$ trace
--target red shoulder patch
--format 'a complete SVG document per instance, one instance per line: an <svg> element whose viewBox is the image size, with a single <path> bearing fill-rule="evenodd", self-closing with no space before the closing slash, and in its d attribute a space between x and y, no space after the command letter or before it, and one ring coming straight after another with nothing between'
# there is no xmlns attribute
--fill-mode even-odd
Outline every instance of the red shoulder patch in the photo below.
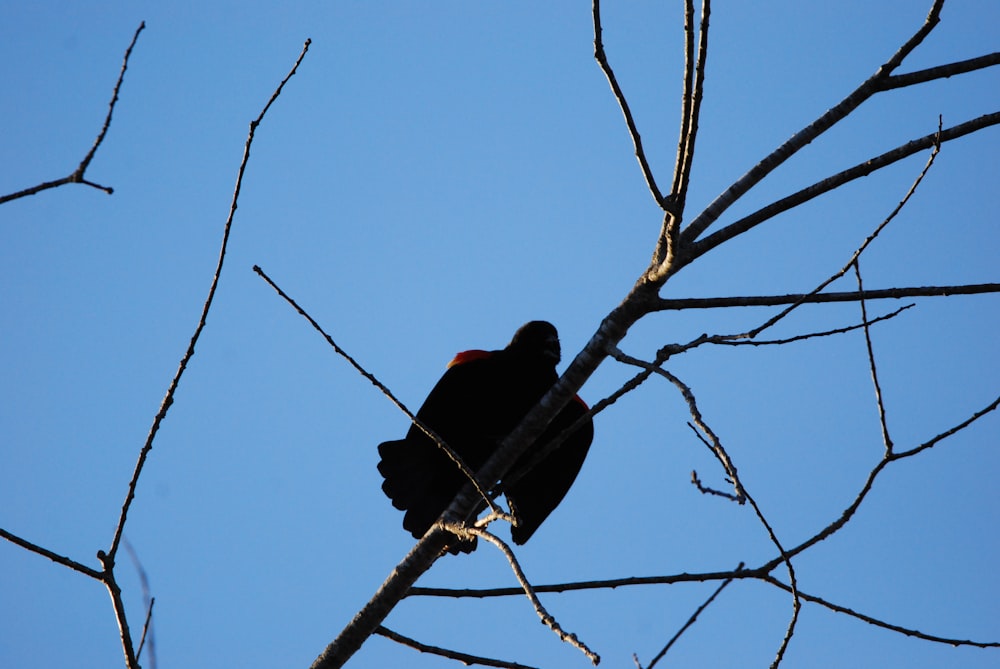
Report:
<svg viewBox="0 0 1000 669"><path fill-rule="evenodd" d="M590 409L586 402L578 395L575 395L573 399L575 401L579 403L585 409L583 410L589 411Z"/></svg>
<svg viewBox="0 0 1000 669"><path fill-rule="evenodd" d="M473 350L469 350L458 353L448 364L448 368L458 365L473 361L487 358L491 356L491 352L489 351L475 349Z"/></svg>

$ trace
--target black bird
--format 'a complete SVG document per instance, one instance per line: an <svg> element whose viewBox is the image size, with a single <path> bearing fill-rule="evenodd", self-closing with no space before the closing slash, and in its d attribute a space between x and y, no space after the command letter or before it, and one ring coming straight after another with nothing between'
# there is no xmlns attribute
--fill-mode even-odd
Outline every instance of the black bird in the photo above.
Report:
<svg viewBox="0 0 1000 669"><path fill-rule="evenodd" d="M442 438L463 460L472 471L478 471L505 438L559 377L555 368L561 357L557 329L546 321L532 321L520 327L507 347L495 351L471 350L456 355L417 413L417 418ZM381 487L396 508L406 511L402 526L418 539L431 527L468 479L431 438L415 425L411 425L404 439L384 442L377 447L381 458L377 468L385 479ZM588 419L557 448L525 473L524 469L546 445L588 411L586 404L577 396L554 419L543 435L526 451L509 472L524 474L506 486L502 479L501 486L520 523L511 530L516 544L524 544L566 495L583 464L593 437L593 423ZM452 541L448 549L453 553L472 551L474 543Z"/></svg>

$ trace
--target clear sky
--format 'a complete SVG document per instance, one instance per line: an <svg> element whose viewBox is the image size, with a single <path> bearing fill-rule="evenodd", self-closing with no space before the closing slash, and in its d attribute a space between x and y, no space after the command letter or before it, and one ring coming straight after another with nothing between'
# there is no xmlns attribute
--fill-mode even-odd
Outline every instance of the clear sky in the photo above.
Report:
<svg viewBox="0 0 1000 669"><path fill-rule="evenodd" d="M250 270L257 263L414 411L457 350L502 347L520 323L541 317L557 324L569 360L646 267L660 223L609 87L593 60L589 4L564 2L459 3L43 2L6 3L0 11L0 194L71 173L94 140L129 40L144 19L111 129L87 174L115 194L70 185L0 207L0 527L96 568L95 551L107 549L140 447L194 329L214 268L247 129L310 37L310 53L257 132L214 310L145 468L125 534L140 557L155 597L156 651L159 667L305 667L335 637L413 544L378 485L376 444L403 435L407 421ZM950 638L1000 642L999 415L993 414L927 453L887 468L850 526L795 561L801 590L895 624ZM597 418L595 445L573 491L519 555L530 580L540 583L756 567L776 553L751 509L699 494L688 481L695 468L706 485L725 489L724 473L687 427L687 409L673 387L656 378ZM851 502L883 450L863 337L858 332L784 347L698 349L668 367L688 384L783 543L795 545L831 521ZM820 2L715 3L703 115L688 209L690 218L773 148L849 93L921 25L931 0ZM991 403L998 393L1000 297L928 298L872 332L891 434L900 449L916 446ZM947 143L908 207L862 258L866 288L998 282L1000 129ZM834 272L903 196L927 159L922 153L781 216L703 258L667 285L665 297L803 293ZM108 595L96 582L5 542L0 543L0 668L124 666ZM906 141L1000 108L1000 71L995 68L876 98L788 163L725 215L722 223ZM680 103L680 2L609 3L604 20L607 52L631 101L660 184L669 184ZM586 667L586 660L540 625L524 597L499 600L406 600L385 625L429 644L545 667ZM552 614L618 668L648 661L717 585L704 583L543 596ZM953 648L888 632L805 603L784 667L996 667L1000 649ZM731 584L667 656L673 667L761 667L769 665L792 612L789 596L757 581ZM998 51L1000 8L993 0L949 0L940 26L900 70L909 71ZM754 327L774 312L746 309L659 314L638 324L621 348L648 359L663 344ZM419 584L454 588L515 585L500 553L484 546L473 555L441 559ZM806 307L772 334L787 336L857 323L858 305ZM350 666L458 667L374 637ZM608 361L581 391L591 403L613 391L633 371ZM123 552L118 570L134 631L145 614L138 577ZM902 304L869 304L874 315ZM854 289L850 276L832 289Z"/></svg>

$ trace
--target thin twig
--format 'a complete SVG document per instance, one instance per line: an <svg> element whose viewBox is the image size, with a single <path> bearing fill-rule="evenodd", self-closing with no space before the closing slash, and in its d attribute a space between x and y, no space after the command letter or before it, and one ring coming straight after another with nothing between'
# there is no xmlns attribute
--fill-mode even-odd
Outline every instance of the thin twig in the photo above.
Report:
<svg viewBox="0 0 1000 669"><path fill-rule="evenodd" d="M695 49L694 0L684 0L684 70L682 80L682 101L681 118L671 191L672 195L678 193L684 180L685 164L690 156L687 147L689 136L689 127L692 119L693 95L695 76Z"/></svg>
<svg viewBox="0 0 1000 669"><path fill-rule="evenodd" d="M461 662L468 666L475 665L498 667L504 669L537 669L527 665L477 656L425 644L395 632L383 626L379 626L374 633L406 646L425 653L436 655Z"/></svg>
<svg viewBox="0 0 1000 669"><path fill-rule="evenodd" d="M760 570L753 570L688 573L641 577L633 577L538 585L533 586L535 593L558 593L606 589L615 589L623 587L718 581L732 578L737 579L755 578L768 572ZM523 589L514 587L471 589L413 587L407 594L412 597L422 596L427 597L472 598L480 599L498 597L523 596Z"/></svg>
<svg viewBox="0 0 1000 669"><path fill-rule="evenodd" d="M452 460L463 474L473 485L489 506L493 513L510 518L493 501L472 470L460 455L455 451L435 432L407 408L378 378L368 371L348 353L338 345L316 320L278 286L259 266L254 265L253 270L291 306L310 323L313 328L322 335L329 345L357 371L378 389L426 435Z"/></svg>
<svg viewBox="0 0 1000 669"><path fill-rule="evenodd" d="M872 378L880 421L884 446L887 453L891 453L893 446L888 427L882 391L878 376L869 325L865 301L862 297L859 301L860 307L870 372ZM855 258L854 266L859 292L863 294L863 283L859 259Z"/></svg>
<svg viewBox="0 0 1000 669"><path fill-rule="evenodd" d="M257 129L269 108L280 94L284 86L295 73L307 52L311 41L307 39L294 65L275 90L257 118L250 123L249 132L245 143L243 156L239 167L234 191L228 216L225 223L223 237L215 271L198 323L155 417L137 461L111 545L108 554L113 561L118 549L128 512L135 495L136 488L140 474L159 428L174 400L174 395L187 366L194 354L197 342L206 324L208 315L220 280L231 230L236 211L243 178L249 158L251 146Z"/></svg>
<svg viewBox="0 0 1000 669"><path fill-rule="evenodd" d="M686 52L685 75L685 95L684 110L687 116L683 121L671 194L676 204L676 208L680 213L684 210L695 150L695 145L699 126L700 110L704 92L704 81L708 50L709 20L711 9L710 0L703 0L701 10L697 58L695 62L691 63L693 47L693 26L689 27L691 0L686 1L687 8L685 14Z"/></svg>
<svg viewBox="0 0 1000 669"><path fill-rule="evenodd" d="M635 123L628 103L619 85L613 70L608 61L603 45L600 6L600 0L593 0L592 11L594 35L594 56L606 77L622 112L635 150L635 154L647 185L657 205L666 211L666 202L657 185L643 148L640 134Z"/></svg>
<svg viewBox="0 0 1000 669"><path fill-rule="evenodd" d="M712 495L722 497L731 501L739 503L740 499L736 495L704 486L697 474L696 470L692 470L691 475L691 483L703 494ZM690 421L688 425L695 434L698 439L702 440L705 445L711 448L711 446L704 437Z"/></svg>
<svg viewBox="0 0 1000 669"><path fill-rule="evenodd" d="M972 646L982 648L1000 647L1000 642L980 642L932 635L883 621L851 609L828 601L822 598L799 591L799 595L803 600L818 604L832 611L844 614L878 627L928 641L956 646ZM771 584L786 591L790 590L786 584L769 575L763 575L758 578L763 581Z"/></svg>
<svg viewBox="0 0 1000 669"><path fill-rule="evenodd" d="M940 433L934 437L909 450L886 453L870 472L856 497L841 513L839 517L814 535L788 551L791 557L801 553L814 545L827 539L845 526L857 511L871 490L876 479L887 466L895 461L914 456L935 446L942 441L965 429L984 416L996 410L1000 404L1000 395L994 401L965 420ZM781 562L781 558L776 558L761 567L762 572L768 572Z"/></svg>
<svg viewBox="0 0 1000 669"><path fill-rule="evenodd" d="M780 664L793 635L801 605L796 592L796 577L790 556L784 549L773 528L754 499L740 481L735 465L723 447L720 440L703 419L692 390L677 377L658 365L631 357L615 348L609 350L609 354L620 362L647 368L667 379L680 391L686 402L694 422L707 438L704 442L719 460L733 484L737 500L741 503L745 500L750 504L773 544L776 546L787 569L792 589L793 601L792 614L786 631L771 668L776 669Z"/></svg>
<svg viewBox="0 0 1000 669"><path fill-rule="evenodd" d="M715 590L696 610L688 620L673 636L664 647L650 662L646 669L653 669L685 631L689 628L697 621L698 617L733 580L733 578L729 578L722 582ZM743 569L744 563L740 562L735 571L738 572Z"/></svg>
<svg viewBox="0 0 1000 669"><path fill-rule="evenodd" d="M151 597L148 601L147 608L147 612L138 648L136 654L137 660L141 659L141 655L143 650L147 635L151 630L151 625L153 609L155 602L155 597ZM155 669L155 654L153 651L154 645L152 635L149 635L150 645L150 665Z"/></svg>
<svg viewBox="0 0 1000 669"><path fill-rule="evenodd" d="M148 636L149 642L149 662L151 669L155 669L156 665L155 638L151 625L152 617L152 611L155 599L151 594L151 590L147 573L133 546L127 539L123 537L123 544L139 576L143 599L147 610L146 618L143 627L138 649L136 651L136 659L140 660L145 642Z"/></svg>
<svg viewBox="0 0 1000 669"><path fill-rule="evenodd" d="M803 334L781 339L769 340L730 340L723 337L712 337L708 343L719 345L738 346L751 346L784 345L809 339L847 333L896 317L904 311L915 306L915 303L911 303L886 314L872 319L864 323L818 332Z"/></svg>
<svg viewBox="0 0 1000 669"><path fill-rule="evenodd" d="M566 632L555 619L542 605L534 589L527 579L510 547L498 537L487 531L476 527L465 527L465 533L480 537L496 546L505 556L514 574L541 621L555 633L561 641L571 644L587 656L596 667L600 662L600 657L574 634ZM454 525L445 528L457 534L462 535L463 527Z"/></svg>
<svg viewBox="0 0 1000 669"><path fill-rule="evenodd" d="M103 125L90 149L73 173L64 178L46 182L8 195L0 196L0 204L23 197L35 194L48 189L71 183L80 183L103 191L109 194L113 194L113 188L97 184L85 179L86 170L104 139L110 126L114 109L117 102L131 53L137 41L139 35L145 27L144 20L136 30L124 55L119 75L113 90L113 93Z"/></svg>
<svg viewBox="0 0 1000 669"><path fill-rule="evenodd" d="M92 578L98 580L102 580L102 573L94 569L76 561L56 553L31 542L5 530L0 527L0 536L9 541L29 551L40 555Z"/></svg>
<svg viewBox="0 0 1000 669"><path fill-rule="evenodd" d="M843 276L858 260L861 255L874 241L879 235L896 217L909 201L933 164L940 149L941 118L939 116L939 126L937 139L931 152L923 168L911 185L905 195L889 214L868 236L854 252L849 260L836 272L811 291L810 295L819 294L829 285ZM751 339L757 336L761 332L771 327L803 303L799 302L791 305L783 310L760 326L747 333L747 337ZM862 302L864 298L863 290L859 283L859 295Z"/></svg>
<svg viewBox="0 0 1000 669"><path fill-rule="evenodd" d="M666 379L678 389L686 402L694 423L703 434L707 436L707 441L703 440L719 461L733 485L736 499L742 504L746 496L746 492L740 483L737 471L735 466L722 444L719 438L703 419L692 390L684 382L668 371L660 367L660 363L652 363L629 356L616 347L608 351L612 358L622 363L646 369L661 376Z"/></svg>

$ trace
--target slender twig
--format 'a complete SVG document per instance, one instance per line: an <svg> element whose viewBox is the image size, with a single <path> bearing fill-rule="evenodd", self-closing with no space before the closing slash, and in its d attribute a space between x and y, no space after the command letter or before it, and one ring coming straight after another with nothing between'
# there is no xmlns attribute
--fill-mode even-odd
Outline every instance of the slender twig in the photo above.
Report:
<svg viewBox="0 0 1000 669"><path fill-rule="evenodd" d="M136 654L137 660L141 659L141 655L148 635L150 640L150 665L155 669L155 657L153 639L152 635L147 634L151 631L151 625L153 609L155 602L155 597L151 597L148 601L147 606L147 612L138 648Z"/></svg>
<svg viewBox="0 0 1000 669"><path fill-rule="evenodd" d="M741 501L736 495L704 486L698 476L696 471L692 469L691 476L691 483L703 494L718 496L738 503ZM710 444L706 441L704 437L690 421L688 425L699 439L704 443L711 448Z"/></svg>
<svg viewBox="0 0 1000 669"><path fill-rule="evenodd" d="M730 578L722 582L714 591L696 610L683 626L678 630L657 655L653 658L645 669L653 669L658 662L662 659L682 634L696 622L699 616L734 579ZM740 562L735 571L738 572L743 568L744 563Z"/></svg>
<svg viewBox="0 0 1000 669"><path fill-rule="evenodd" d="M141 22L125 52L119 75L113 90L113 93L103 125L90 149L73 173L63 178L42 183L30 188L11 194L0 196L0 204L23 197L35 194L48 189L71 183L80 183L103 191L109 194L113 194L113 188L88 181L85 177L86 170L104 139L111 124L113 112L118 99L130 56L140 34L145 27L145 22Z"/></svg>
<svg viewBox="0 0 1000 669"><path fill-rule="evenodd" d="M379 626L373 633L381 636L424 653L436 655L461 662L468 666L475 665L498 667L504 669L537 669L531 666L468 654L425 644L395 632L383 626Z"/></svg>
<svg viewBox="0 0 1000 669"><path fill-rule="evenodd" d="M895 317L904 311L915 306L915 302L903 306L889 313L871 319L866 322L819 332L808 333L781 339L767 340L754 339L750 340L729 340L722 337L713 337L709 343L718 345L739 346L754 346L783 345L815 338L847 333L855 330L864 328Z"/></svg>
<svg viewBox="0 0 1000 669"><path fill-rule="evenodd" d="M879 381L869 325L865 301L863 297L859 302L861 313L867 353L870 371L873 383L885 450L888 454L892 452L893 444L888 427L882 389ZM854 267L859 291L862 295L864 291L859 259L855 258L853 265Z"/></svg>
<svg viewBox="0 0 1000 669"><path fill-rule="evenodd" d="M650 267L645 276L645 280L654 285L662 285L675 267L679 246L680 234L693 160L703 94L708 41L709 17L711 9L709 0L703 0L698 35L698 51L695 57L694 11L693 0L685 0L684 30L685 62L682 89L682 112L675 163L670 195L661 207L666 213L662 222L660 233Z"/></svg>
<svg viewBox="0 0 1000 669"><path fill-rule="evenodd" d="M480 537L496 546L505 556L524 593L531 603L541 622L551 629L558 637L562 641L570 644L585 654L596 667L600 662L600 657L574 634L566 632L556 620L542 605L534 589L526 577L517 559L510 547L498 537L483 529L476 527L465 527L454 525L445 528L461 536L463 528L467 534Z"/></svg>
<svg viewBox="0 0 1000 669"><path fill-rule="evenodd" d="M796 577L791 558L782 545L770 523L759 506L740 481L735 465L723 447L719 438L703 419L692 390L683 381L658 365L631 357L614 347L608 353L620 362L649 369L665 378L678 388L687 403L694 423L707 438L702 440L716 456L724 468L734 487L737 500L741 503L748 502L773 543L778 550L789 574L793 599L792 614L786 631L771 668L776 669L780 664L793 635L801 605L796 592Z"/></svg>
<svg viewBox="0 0 1000 669"><path fill-rule="evenodd" d="M685 14L686 52L685 75L685 101L684 105L686 116L682 125L671 195L674 198L678 212L683 212L689 185L699 123L701 104L704 92L704 81L708 50L709 20L711 8L710 0L702 0L697 59L692 67L691 63L693 47L693 27L689 28L688 22L690 14L691 0L687 0L687 10Z"/></svg>
<svg viewBox="0 0 1000 669"><path fill-rule="evenodd" d="M873 467L855 498L841 513L839 517L815 534L798 545L788 550L788 554L792 557L827 539L844 527L855 514L871 490L876 479L887 466L895 461L914 456L937 445L942 441L965 429L984 416L996 410L1000 404L1000 395L994 401L965 420L940 433L934 437L915 447L905 451L887 452L879 462ZM768 572L781 562L781 558L776 558L761 567L761 571Z"/></svg>
<svg viewBox="0 0 1000 669"><path fill-rule="evenodd" d="M724 448L719 438L711 428L704 420L690 387L670 372L662 368L658 362L649 362L627 355L616 347L609 350L609 354L616 360L622 363L646 369L665 378L679 390L687 405L695 425L708 439L703 441L719 461L733 485L736 499L742 504L746 496L746 492L741 485L735 465Z"/></svg>
<svg viewBox="0 0 1000 669"><path fill-rule="evenodd" d="M253 270L291 306L310 323L313 328L322 335L329 345L357 371L378 389L426 435L452 460L463 474L473 485L489 506L493 513L509 519L510 517L497 507L475 474L460 455L455 451L435 432L407 408L378 378L368 371L349 354L335 342L316 320L278 286L259 266L254 265Z"/></svg>
<svg viewBox="0 0 1000 669"><path fill-rule="evenodd" d="M256 130L270 107L280 94L284 86L295 73L307 52L311 41L307 39L294 65L275 90L257 118L251 122L241 162L239 166L235 187L228 216L224 226L223 236L215 271L198 323L154 419L137 461L111 545L108 554L113 560L118 548L130 506L134 498L139 477L158 430L174 400L174 395L187 366L194 354L197 342L206 324L208 315L220 280L231 230L236 211L243 178L247 165Z"/></svg>
<svg viewBox="0 0 1000 669"><path fill-rule="evenodd" d="M942 441L952 436L958 432L964 429L985 415L994 411L1000 406L1000 397L997 397L993 402L975 413L966 420L937 435L931 439L909 450L893 453L888 459L893 461L914 456L925 450L932 448Z"/></svg>
<svg viewBox="0 0 1000 669"><path fill-rule="evenodd" d="M666 202L656 183L655 178L649 165L643 147L640 134L634 121L632 113L611 66L608 61L603 44L600 8L600 0L593 0L592 10L594 37L594 56L606 77L623 114L644 179L657 205L666 210Z"/></svg>
<svg viewBox="0 0 1000 669"><path fill-rule="evenodd" d="M692 118L693 92L695 77L695 38L694 15L694 0L684 0L684 70L682 80L682 101L681 118L671 193L678 194L684 179L685 165L690 156L687 147L689 136L689 129Z"/></svg>
<svg viewBox="0 0 1000 669"><path fill-rule="evenodd" d="M97 580L102 580L102 573L92 568L33 543L1 528L0 529L0 536L9 541L29 551L40 555L60 564L83 574Z"/></svg>
<svg viewBox="0 0 1000 669"><path fill-rule="evenodd" d="M799 596L805 601L818 604L832 611L850 616L875 626L909 636L933 642L956 646L972 646L982 648L991 648L1000 647L1000 642L982 642L937 636L925 633L883 621L840 605L828 601L822 598L799 591ZM790 590L786 584L769 575L762 575L759 579L786 591Z"/></svg>
<svg viewBox="0 0 1000 669"><path fill-rule="evenodd" d="M761 568L732 571L676 574L535 585L534 590L538 593L557 593L612 589L635 586L668 585L683 583L742 580L760 580L790 592L789 586L769 574L774 568L764 564ZM803 592L799 590L801 600L815 603L834 611L848 615L882 628L930 641L951 645L963 645L981 647L1000 647L1000 642L986 642L954 639L924 633L892 624ZM523 589L516 587L468 589L434 588L416 587L411 589L409 596L487 599L488 598L519 596L523 595Z"/></svg>
<svg viewBox="0 0 1000 669"><path fill-rule="evenodd" d="M143 599L147 610L146 618L144 624L136 655L137 661L141 658L143 647L148 636L149 642L149 662L151 669L155 669L156 665L155 638L151 625L152 619L152 612L155 599L151 594L151 590L147 573L133 546L127 539L123 538L123 544L139 576Z"/></svg>
<svg viewBox="0 0 1000 669"><path fill-rule="evenodd" d="M718 581L731 578L740 579L752 578L768 573L761 570L746 570L738 571L726 570L726 571L620 578L538 585L533 586L535 593L556 593L573 592L603 589L615 589L623 587ZM518 587L471 589L412 587L407 595L413 597L421 596L428 597L471 598L481 599L485 598L519 596L523 595L523 589Z"/></svg>

